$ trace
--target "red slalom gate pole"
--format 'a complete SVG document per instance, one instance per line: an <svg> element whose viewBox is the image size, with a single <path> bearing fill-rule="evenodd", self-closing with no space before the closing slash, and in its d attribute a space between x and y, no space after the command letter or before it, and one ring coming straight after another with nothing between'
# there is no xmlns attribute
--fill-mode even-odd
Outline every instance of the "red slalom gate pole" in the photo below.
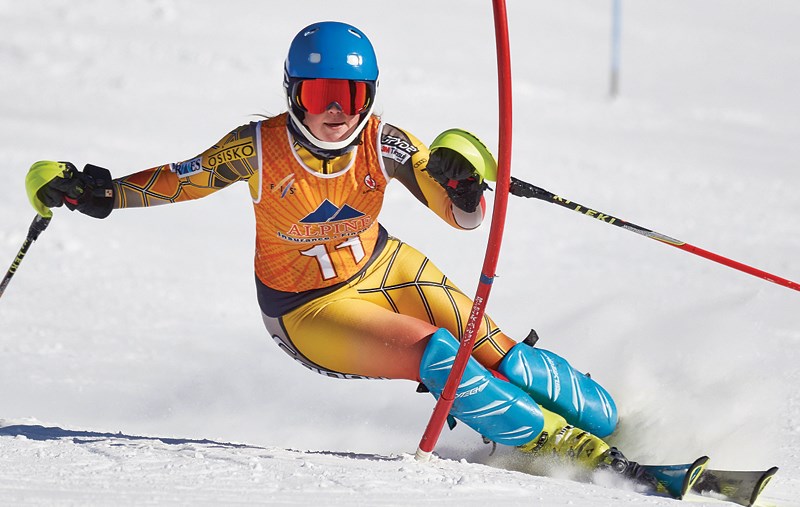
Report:
<svg viewBox="0 0 800 507"><path fill-rule="evenodd" d="M510 168L512 140L512 102L510 54L507 18L505 0L493 0L493 8L497 53L499 108L499 137L498 166L496 188L491 226L484 262L474 302L461 343L443 391L438 400L416 452L416 459L422 461L429 460L440 435L455 398L456 392L472 350L475 337L482 321L490 291L495 275L504 228L508 196L506 189L510 188Z"/></svg>

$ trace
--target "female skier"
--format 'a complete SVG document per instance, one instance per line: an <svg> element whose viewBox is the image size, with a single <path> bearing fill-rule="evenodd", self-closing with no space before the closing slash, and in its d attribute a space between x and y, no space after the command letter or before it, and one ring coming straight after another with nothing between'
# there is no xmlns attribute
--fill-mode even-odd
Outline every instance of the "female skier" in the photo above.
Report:
<svg viewBox="0 0 800 507"><path fill-rule="evenodd" d="M478 227L484 217L483 176L492 170L493 157L477 139L462 131L449 131L433 141L430 152L415 136L372 115L377 90L378 68L372 44L361 30L340 22L319 22L302 29L292 41L285 64L284 87L289 110L281 115L237 127L207 150L188 160L165 164L116 179L105 169L89 164L80 172L69 162L38 161L29 172L27 193L37 210L65 205L95 218L105 218L114 209L152 206L201 198L241 180L248 183L256 217L255 275L258 301L267 330L282 350L311 370L332 377L406 379L422 383L436 396L440 396L473 302L446 278L423 254L388 233L377 221L388 182L398 180L421 202L454 228L469 230ZM514 446L529 454L554 457L587 470L606 468L640 481L652 482L646 471L601 440L615 429L618 414L611 396L592 379L576 371L560 356L508 338L487 316L483 321L451 414L494 442Z"/></svg>

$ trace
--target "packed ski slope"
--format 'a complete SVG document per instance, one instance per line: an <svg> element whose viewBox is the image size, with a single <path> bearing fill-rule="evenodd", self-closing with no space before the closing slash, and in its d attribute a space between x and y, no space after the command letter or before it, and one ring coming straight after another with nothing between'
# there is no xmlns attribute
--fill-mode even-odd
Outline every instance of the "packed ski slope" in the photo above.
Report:
<svg viewBox="0 0 800 507"><path fill-rule="evenodd" d="M434 404L410 382L342 381L320 377L295 364L273 344L261 325L252 275L253 220L246 186L241 184L198 202L152 209L119 211L103 222L61 210L27 256L0 303L0 504L123 505L143 504L434 505L675 505L671 500L642 496L613 484L580 485L559 477L538 477L507 448L494 454L464 425L443 434L434 463L420 464L411 458ZM643 0L624 3L621 96L607 99L611 2L509 0L515 102L513 174L589 206L796 281L800 278L800 142L800 32L800 8L795 1ZM303 0L288 8L270 2L155 0L122 3L82 0L0 2L0 153L2 157L0 261L12 263L34 215L24 193L24 173L35 160L51 159L103 165L117 175L192 157L237 125L283 111L282 62L291 37L309 22L331 18L356 24L372 37L382 65L378 108L385 119L429 142L444 128L465 127L497 147L496 76L490 0L380 2ZM641 462L681 462L709 453L716 468L782 467L765 496L764 505L800 505L800 294L544 203L513 198L489 313L519 340L534 326L542 337L540 345L563 355L605 385L616 398L623 421L612 442ZM474 292L489 227L470 234L450 230L399 186L391 185L382 219L389 231L424 251L467 292Z"/></svg>

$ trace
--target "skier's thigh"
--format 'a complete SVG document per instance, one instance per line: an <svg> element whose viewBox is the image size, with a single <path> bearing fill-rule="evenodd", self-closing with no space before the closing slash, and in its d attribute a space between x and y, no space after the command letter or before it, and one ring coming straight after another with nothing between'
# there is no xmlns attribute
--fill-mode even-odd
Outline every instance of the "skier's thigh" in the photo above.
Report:
<svg viewBox="0 0 800 507"><path fill-rule="evenodd" d="M361 376L418 380L420 361L429 337L437 328L425 321L405 315L399 314L369 302L357 299L344 299L331 302L293 319L284 317L284 324L294 344L301 353L319 365L332 370Z"/></svg>

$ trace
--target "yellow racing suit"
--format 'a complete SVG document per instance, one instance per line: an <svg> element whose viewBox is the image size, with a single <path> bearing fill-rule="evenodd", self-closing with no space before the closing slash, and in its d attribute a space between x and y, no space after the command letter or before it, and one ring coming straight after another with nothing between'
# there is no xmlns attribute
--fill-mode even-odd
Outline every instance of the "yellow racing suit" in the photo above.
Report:
<svg viewBox="0 0 800 507"><path fill-rule="evenodd" d="M388 234L378 221L387 183L397 178L418 200L455 228L473 229L483 221L484 202L471 214L454 207L443 188L425 171L429 150L410 133L371 117L361 133L361 141L352 151L333 159L318 159L290 135L286 113L236 128L208 150L188 160L162 165L114 180L115 208L142 207L201 198L240 180L248 183L256 217L255 271L258 299L265 325L280 347L305 366L324 375L351 378L367 377L419 379L414 365L402 360L404 350L415 349L408 357L420 355L427 337L438 328L447 328L457 339L462 336L473 301L450 282L422 253ZM503 334L486 316L476 339L472 355L484 365L493 369L515 342Z"/></svg>

